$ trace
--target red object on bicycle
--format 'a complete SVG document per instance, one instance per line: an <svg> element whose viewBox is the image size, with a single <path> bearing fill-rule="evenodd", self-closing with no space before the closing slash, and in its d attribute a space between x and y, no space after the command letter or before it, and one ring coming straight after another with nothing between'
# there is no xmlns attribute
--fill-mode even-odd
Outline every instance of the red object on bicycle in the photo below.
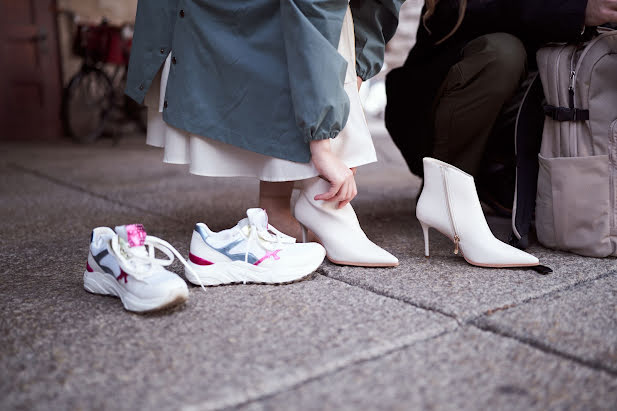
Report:
<svg viewBox="0 0 617 411"><path fill-rule="evenodd" d="M132 39L125 39L122 33L123 27L110 25L105 22L99 25L85 24L78 24L77 31L73 45L73 51L75 55L90 59L94 62L106 63L124 66L128 64Z"/></svg>

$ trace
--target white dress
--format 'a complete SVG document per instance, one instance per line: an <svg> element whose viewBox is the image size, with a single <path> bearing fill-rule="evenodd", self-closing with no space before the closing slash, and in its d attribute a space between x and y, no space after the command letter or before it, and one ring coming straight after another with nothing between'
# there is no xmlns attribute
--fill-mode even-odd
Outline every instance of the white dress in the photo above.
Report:
<svg viewBox="0 0 617 411"><path fill-rule="evenodd" d="M168 125L163 120L162 112L171 58L171 54L155 80L160 79L160 88L152 87L146 98L145 104L148 108L147 144L164 148L164 162L174 164L189 164L191 174L216 177L255 177L263 181L277 182L303 180L320 175L312 163L300 163L259 154L203 136L195 135ZM350 101L350 113L346 125L336 138L332 139L332 151L349 167L356 167L377 161L375 150L363 110L357 88L357 77L355 71L355 45L353 21L349 8L343 23L338 50L348 63L344 87Z"/></svg>

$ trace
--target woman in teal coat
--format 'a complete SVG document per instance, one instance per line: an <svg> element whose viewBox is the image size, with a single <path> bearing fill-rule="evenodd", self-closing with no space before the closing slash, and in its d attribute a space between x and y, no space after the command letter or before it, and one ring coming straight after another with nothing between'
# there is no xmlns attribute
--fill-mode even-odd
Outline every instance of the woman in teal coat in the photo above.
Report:
<svg viewBox="0 0 617 411"><path fill-rule="evenodd" d="M355 86L377 74L382 66L385 44L395 33L401 0L257 0L249 2L242 0L209 1L205 0L140 0L138 8L126 93L140 103L145 99L149 108L149 143L165 147L165 162L189 163L194 174L217 176L253 176L270 183L262 183L261 202L270 212L272 220L290 227L289 199L294 180L304 180L303 194L309 205L296 206L296 218L320 238L331 260L341 264L387 266L399 264L396 258L369 241L361 230L349 201L357 194L353 168L376 160Z"/></svg>

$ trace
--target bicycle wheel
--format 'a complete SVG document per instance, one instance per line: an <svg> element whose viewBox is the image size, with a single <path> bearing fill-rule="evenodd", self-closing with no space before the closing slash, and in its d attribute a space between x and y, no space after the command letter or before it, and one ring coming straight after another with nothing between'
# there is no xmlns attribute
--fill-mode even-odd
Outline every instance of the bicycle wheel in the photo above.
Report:
<svg viewBox="0 0 617 411"><path fill-rule="evenodd" d="M91 143L100 137L104 131L106 121L113 104L113 86L108 76L101 69L90 67L85 67L72 78L64 93L62 105L63 120L66 132L77 142L84 143Z"/></svg>

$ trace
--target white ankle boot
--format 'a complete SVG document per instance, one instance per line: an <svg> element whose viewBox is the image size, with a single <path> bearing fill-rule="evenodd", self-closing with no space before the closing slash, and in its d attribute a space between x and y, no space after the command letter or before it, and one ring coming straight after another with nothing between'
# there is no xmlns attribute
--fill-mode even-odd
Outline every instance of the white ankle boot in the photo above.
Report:
<svg viewBox="0 0 617 411"><path fill-rule="evenodd" d="M512 267L535 266L539 264L538 258L502 242L494 237L485 219L477 193L473 177L455 167L441 161L431 158L424 158L424 187L416 208L416 215L422 226L425 240L425 255L429 257L429 228L433 228L450 238L454 243L454 254L461 253L467 262L476 266L491 267Z"/></svg>
<svg viewBox="0 0 617 411"><path fill-rule="evenodd" d="M303 188L296 203L294 213L297 220L301 223L303 232L303 241L306 242L306 228L310 229L318 238L327 251L327 258L335 264L371 267L392 267L398 265L398 259L369 240L361 228L355 213L350 203L341 209L337 209L337 204L333 202L317 201L313 199L316 195L327 192L330 187L327 181L317 177L305 181Z"/></svg>

